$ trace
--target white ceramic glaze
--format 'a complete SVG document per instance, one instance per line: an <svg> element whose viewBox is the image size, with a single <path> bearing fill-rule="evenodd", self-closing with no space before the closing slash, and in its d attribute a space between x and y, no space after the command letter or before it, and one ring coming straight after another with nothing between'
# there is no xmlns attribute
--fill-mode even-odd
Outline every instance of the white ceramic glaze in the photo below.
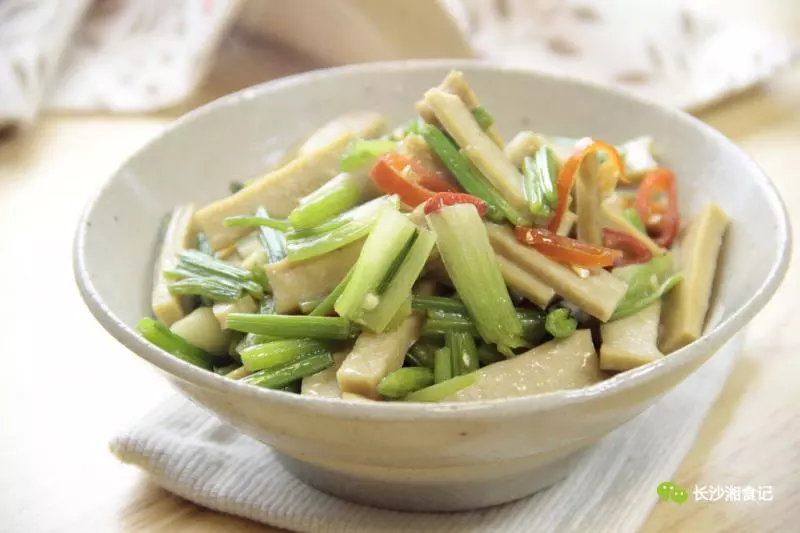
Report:
<svg viewBox="0 0 800 533"><path fill-rule="evenodd" d="M231 95L190 113L129 159L91 202L79 226L75 244L75 274L87 306L106 329L132 351L159 368L181 392L226 421L279 451L290 471L318 488L350 499L387 507L420 510L456 510L492 505L527 495L563 477L577 453L646 408L706 361L724 343L747 324L775 292L787 268L790 251L790 229L783 204L769 180L747 156L721 134L684 113L583 83L473 62L436 61L368 64L310 73L275 81ZM396 123L412 117L414 101L453 67L461 69L507 138L522 128L574 137L589 135L615 142L646 133L653 135L665 162L679 177L680 209L686 217L710 199L720 204L734 219L725 243L714 303L723 320L702 339L659 361L582 390L565 391L524 398L457 404L368 403L304 397L248 386L190 366L145 342L133 329L140 316L149 315L150 276L159 220L175 203L203 204L227 194L227 182L262 173L273 153L334 116L355 109L378 109Z"/></svg>

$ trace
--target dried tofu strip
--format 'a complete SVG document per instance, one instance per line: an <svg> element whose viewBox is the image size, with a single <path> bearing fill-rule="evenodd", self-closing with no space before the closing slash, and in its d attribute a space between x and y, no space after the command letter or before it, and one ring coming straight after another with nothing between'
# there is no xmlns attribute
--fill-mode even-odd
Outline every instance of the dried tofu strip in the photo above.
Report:
<svg viewBox="0 0 800 533"><path fill-rule="evenodd" d="M212 308L213 313L219 324L223 328L227 328L227 318L230 313L256 313L258 310L258 306L255 300L250 295L246 295L234 302L222 302L214 304Z"/></svg>
<svg viewBox="0 0 800 533"><path fill-rule="evenodd" d="M414 134L409 134L398 143L397 151L405 155L422 164L424 168L430 171L437 172L447 175L448 169L430 148L426 142L420 135Z"/></svg>
<svg viewBox="0 0 800 533"><path fill-rule="evenodd" d="M598 174L600 166L596 153L590 153L584 157L580 166L575 184L575 194L577 221L577 238L583 242L597 246L603 246L601 203L601 194Z"/></svg>
<svg viewBox="0 0 800 533"><path fill-rule="evenodd" d="M290 262L286 259L264 266L275 300L276 312L283 314L298 311L302 302L319 299L331 292L346 275L358 258L364 241L363 239L332 252L310 259L298 262Z"/></svg>
<svg viewBox="0 0 800 533"><path fill-rule="evenodd" d="M339 160L352 138L351 134L344 134L331 143L307 155L294 160L288 164L260 178L238 192L204 207L195 213L195 222L198 228L205 233L214 249L218 250L232 244L252 230L247 227L224 227L223 220L228 217L238 215L251 215L262 205L272 217L286 218L300 199L314 191L333 177L339 172Z"/></svg>
<svg viewBox="0 0 800 533"><path fill-rule="evenodd" d="M544 137L529 131L521 131L512 139L504 149L504 153L510 162L517 168L521 168L525 157L533 157L536 152L543 146L550 146Z"/></svg>
<svg viewBox="0 0 800 533"><path fill-rule="evenodd" d="M438 88L443 91L458 96L470 111L471 111L481 106L476 95L464 78L463 74L459 71L450 71ZM417 111L422 118L430 124L439 125L435 112L424 99L416 104ZM486 135L501 149L504 145L502 138L494 125L486 129Z"/></svg>
<svg viewBox="0 0 800 533"><path fill-rule="evenodd" d="M310 135L297 150L297 157L302 157L310 155L342 137L349 134L354 138L370 138L375 137L387 130L388 124L385 118L378 113L369 111L355 111L337 117L324 125Z"/></svg>
<svg viewBox="0 0 800 533"><path fill-rule="evenodd" d="M372 399L380 399L381 395L377 391L377 386L384 377L402 366L407 351L418 338L423 320L421 313L414 313L408 317L393 330L381 333L364 332L360 334L350 352L337 372L337 379L343 398L345 393L353 393Z"/></svg>
<svg viewBox="0 0 800 533"><path fill-rule="evenodd" d="M729 223L727 215L716 204L708 204L691 223L680 245L679 257L684 278L667 296L664 303L663 328L660 346L663 353L670 353L692 342L700 337L709 305L722 242Z"/></svg>
<svg viewBox="0 0 800 533"><path fill-rule="evenodd" d="M603 226L615 230L620 231L632 236L646 247L654 255L663 255L666 251L655 243L648 235L640 231L629 221L623 216L618 207L616 199L610 198L601 203L601 209Z"/></svg>
<svg viewBox="0 0 800 533"><path fill-rule="evenodd" d="M313 375L303 378L301 388L301 394L310 396L340 398L340 391L336 377L336 373L348 354L350 350L342 350L333 354L334 365L323 371Z"/></svg>
<svg viewBox="0 0 800 533"><path fill-rule="evenodd" d="M600 368L604 370L617 371L625 371L651 362L659 359L664 356L657 346L658 332L661 309L661 302L657 301L641 311L628 317L605 324L601 327Z"/></svg>
<svg viewBox="0 0 800 533"><path fill-rule="evenodd" d="M517 266L514 262L498 254L496 260L506 284L512 289L543 309L547 307L554 297L555 293L554 289L543 282L535 276Z"/></svg>
<svg viewBox="0 0 800 533"><path fill-rule="evenodd" d="M151 301L152 310L157 319L169 326L186 315L180 298L172 295L169 291L168 280L164 277L163 272L174 267L177 262L177 254L181 251L193 247L193 239L195 234L193 228L193 217L194 211L192 205L183 205L175 208L171 215L161 243L161 248L158 259L154 267L154 280Z"/></svg>
<svg viewBox="0 0 800 533"><path fill-rule="evenodd" d="M521 269L533 275L554 289L556 293L593 316L603 321L607 321L626 292L627 285L605 270L597 269L586 277L582 277L570 268L552 260L534 249L519 243L515 238L510 227L487 223L487 231L493 247L497 253L512 261Z"/></svg>
<svg viewBox="0 0 800 533"><path fill-rule="evenodd" d="M510 204L522 213L528 212L528 204L524 197L522 185L522 177L519 171L505 156L501 149L489 139L476 122L469 110L459 98L437 89L432 89L426 93L425 100L432 108L438 120L461 148L464 153Z"/></svg>
<svg viewBox="0 0 800 533"><path fill-rule="evenodd" d="M558 235L565 236L569 236L575 226L577 218L577 215L571 211L565 211L559 226L556 232Z"/></svg>
<svg viewBox="0 0 800 533"><path fill-rule="evenodd" d="M446 399L446 401L464 401L485 400L533 395L561 390L583 388L601 381L607 377L599 368L598 358L594 348L589 330L580 330L567 338L548 342L510 359L492 364L479 370L477 379L474 383Z"/></svg>

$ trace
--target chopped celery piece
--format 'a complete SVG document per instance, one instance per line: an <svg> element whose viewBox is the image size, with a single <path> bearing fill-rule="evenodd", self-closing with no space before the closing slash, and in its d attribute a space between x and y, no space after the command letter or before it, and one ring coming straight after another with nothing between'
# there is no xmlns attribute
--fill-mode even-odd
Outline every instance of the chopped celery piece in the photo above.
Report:
<svg viewBox="0 0 800 533"><path fill-rule="evenodd" d="M417 237L385 290L377 295L379 300L377 307L362 314L359 321L373 331L385 331L404 304L408 302L409 308L400 319L404 319L410 312L411 302L409 296L436 242L435 235L431 232L423 229L416 231Z"/></svg>
<svg viewBox="0 0 800 533"><path fill-rule="evenodd" d="M263 226L283 232L287 232L291 229L291 225L285 220L274 219L270 217L258 216L233 216L223 219L223 226L228 227L258 227Z"/></svg>
<svg viewBox="0 0 800 533"><path fill-rule="evenodd" d="M639 299L628 299L627 295L620 303L609 320L612 321L624 318L633 315L646 308L661 298L665 295L680 282L683 280L683 275L679 273L671 276L656 286L651 290L640 295Z"/></svg>
<svg viewBox="0 0 800 533"><path fill-rule="evenodd" d="M399 141L401 140L410 134L420 134L421 128L425 125L425 121L420 117L415 117L404 124L394 129L388 137L392 140Z"/></svg>
<svg viewBox="0 0 800 533"><path fill-rule="evenodd" d="M434 296L423 296L415 295L413 298L412 305L414 309L435 310L453 311L466 313L466 308L462 302L454 298Z"/></svg>
<svg viewBox="0 0 800 533"><path fill-rule="evenodd" d="M308 300L300 302L299 306L300 308L300 312L307 315L311 313L315 309L323 302L323 299L314 299L312 300Z"/></svg>
<svg viewBox="0 0 800 533"><path fill-rule="evenodd" d="M242 297L244 289L240 283L224 278L216 276L210 276L206 277L187 277L177 281L169 282L168 289L171 294L178 296L194 295L220 302L232 302L237 300Z"/></svg>
<svg viewBox="0 0 800 533"><path fill-rule="evenodd" d="M237 345L236 350L238 354L245 348L259 344L265 343L275 339L272 337L251 333L247 333L241 341ZM272 315L276 314L275 307L275 301L272 295L266 295L260 305L259 314L264 315Z"/></svg>
<svg viewBox="0 0 800 533"><path fill-rule="evenodd" d="M263 370L242 378L243 382L266 388L277 389L285 387L298 380L325 370L334 364L332 356L328 353L319 353L307 357L301 358L286 365L280 367Z"/></svg>
<svg viewBox="0 0 800 533"><path fill-rule="evenodd" d="M449 349L446 346L437 350L434 354L434 373L435 383L445 382L453 377L452 361Z"/></svg>
<svg viewBox="0 0 800 533"><path fill-rule="evenodd" d="M192 345L183 338L169 330L169 328L159 321L149 318L142 318L138 323L137 328L144 338L161 349L179 358L188 363L208 370L212 370L212 356L203 350Z"/></svg>
<svg viewBox="0 0 800 533"><path fill-rule="evenodd" d="M340 170L343 172L351 172L370 163L382 155L392 150L396 147L396 142L391 140L356 140L351 142L342 156L340 162Z"/></svg>
<svg viewBox="0 0 800 533"><path fill-rule="evenodd" d="M294 315L264 315L244 313L230 313L227 318L227 329L270 336L280 338L308 338L345 340L351 338L352 330L349 320L341 317L325 317Z"/></svg>
<svg viewBox="0 0 800 533"><path fill-rule="evenodd" d="M411 298L409 294L401 303L399 308L386 327L384 331L391 331L399 327L412 313Z"/></svg>
<svg viewBox="0 0 800 533"><path fill-rule="evenodd" d="M547 314L545 326L546 330L555 338L565 338L570 336L577 330L577 320L571 314L569 309L565 308L559 308L551 311Z"/></svg>
<svg viewBox="0 0 800 533"><path fill-rule="evenodd" d="M457 376L411 393L404 398L405 401L418 402L439 402L453 395L459 391L474 384L478 376L474 373Z"/></svg>
<svg viewBox="0 0 800 533"><path fill-rule="evenodd" d="M312 228L354 207L359 204L362 196L362 190L358 181L350 173L344 172L324 184L317 190L301 199L289 215L288 220L294 228L303 229Z"/></svg>
<svg viewBox="0 0 800 533"><path fill-rule="evenodd" d="M423 341L418 341L409 349L406 355L406 359L414 366L424 367L433 369L435 353L438 347L430 343Z"/></svg>
<svg viewBox="0 0 800 533"><path fill-rule="evenodd" d="M487 218L494 220L504 217L515 224L523 224L527 221L508 203L471 162L467 157L462 154L452 140L444 133L436 127L427 124L422 127L422 134L426 142L453 175L466 192L480 198L486 202L488 207Z"/></svg>
<svg viewBox="0 0 800 533"><path fill-rule="evenodd" d="M479 368L479 362L477 348L474 339L469 333L463 332L450 332L445 335L447 347L450 352L452 372L454 376L459 375L467 374L476 370Z"/></svg>
<svg viewBox="0 0 800 533"><path fill-rule="evenodd" d="M258 236L267 254L267 261L269 264L277 262L287 257L286 240L282 231L266 226L260 226L258 229ZM269 217L265 208L259 207L256 211L256 216L261 217Z"/></svg>
<svg viewBox="0 0 800 533"><path fill-rule="evenodd" d="M318 233L319 227L309 231L307 236L298 231L294 236L290 234L287 243L289 261L300 261L323 255L343 247L362 238L368 234L377 220L382 217L383 213L396 212L398 204L396 197L383 197L362 205L325 224L334 224L330 231Z"/></svg>
<svg viewBox="0 0 800 533"><path fill-rule="evenodd" d="M483 344L478 347L478 355L481 366L486 366L506 359L506 357L502 354L492 345L487 344Z"/></svg>
<svg viewBox="0 0 800 533"><path fill-rule="evenodd" d="M494 123L494 119L490 113L486 109L481 106L477 106L471 110L472 114L479 126L484 131L491 127Z"/></svg>
<svg viewBox="0 0 800 533"><path fill-rule="evenodd" d="M326 296L310 313L311 316L327 316L334 308L336 302L348 284L353 272L353 268L351 268L339 284L335 287L333 291Z"/></svg>
<svg viewBox="0 0 800 533"><path fill-rule="evenodd" d="M646 234L646 229L644 224L635 208L625 208L622 213L623 217L635 227L639 231Z"/></svg>
<svg viewBox="0 0 800 533"><path fill-rule="evenodd" d="M455 313L444 311L429 311L427 319L422 329L422 334L427 335L444 335L450 332L465 332L478 337L478 332L473 322L467 314Z"/></svg>
<svg viewBox="0 0 800 533"><path fill-rule="evenodd" d="M265 369L274 368L289 363L302 354L329 352L328 345L320 341L306 338L299 339L287 339L274 341L250 347L241 351L242 363L248 371L253 372Z"/></svg>
<svg viewBox="0 0 800 533"><path fill-rule="evenodd" d="M402 398L415 391L430 386L434 384L434 374L430 369L423 367L405 367L397 370L389 374L382 379L377 386L377 390L382 396L392 399L397 399Z"/></svg>
<svg viewBox="0 0 800 533"><path fill-rule="evenodd" d="M247 270L214 258L196 250L184 250L179 253L179 262L178 266L199 276L219 276L239 282L246 282L253 279L253 274Z"/></svg>
<svg viewBox="0 0 800 533"><path fill-rule="evenodd" d="M546 146L541 146L533 156L524 158L522 167L524 180L522 185L532 213L538 216L547 217L552 214L552 209L556 208L558 203L558 196L555 187L558 176L558 163L552 151Z"/></svg>
<svg viewBox="0 0 800 533"><path fill-rule="evenodd" d="M482 338L487 342L496 344L501 352L511 354L511 349L523 345L522 326L517 316L506 285L498 266L482 220L474 206L461 204L447 207L427 216L428 223L436 235L438 248L447 271L457 291L459 297L464 303Z"/></svg>
<svg viewBox="0 0 800 533"><path fill-rule="evenodd" d="M361 251L359 258L353 268L353 276L334 306L340 316L358 320L368 311L377 308L380 302L377 291L387 272L415 233L417 228L408 218L393 210L386 209L375 224Z"/></svg>
<svg viewBox="0 0 800 533"><path fill-rule="evenodd" d="M616 308L610 320L615 320L632 315L648 306L669 292L682 278L682 274L674 274L671 254L663 254L642 265L632 265L615 269L611 272L621 280L627 283L628 287L625 295Z"/></svg>

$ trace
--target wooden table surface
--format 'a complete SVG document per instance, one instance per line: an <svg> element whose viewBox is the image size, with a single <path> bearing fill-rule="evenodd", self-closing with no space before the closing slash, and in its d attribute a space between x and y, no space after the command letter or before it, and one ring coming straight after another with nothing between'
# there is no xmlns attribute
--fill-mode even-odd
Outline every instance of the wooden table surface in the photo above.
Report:
<svg viewBox="0 0 800 533"><path fill-rule="evenodd" d="M58 531L248 532L274 530L261 525L208 511L182 500L154 486L137 470L117 463L105 447L111 435L172 393L157 373L117 344L91 317L79 297L72 275L71 250L74 227L87 199L127 155L160 131L179 111L147 117L47 116L29 133L0 143L0 291L6 303L0 307L0 351L5 361L0 394L0 531L29 532ZM689 502L681 506L665 503L657 505L644 529L648 533L699 532L797 532L800 510L800 342L796 306L800 298L800 273L795 265L775 298L752 324L743 353L694 446L673 479L678 485L772 485L775 500L761 503ZM764 168L774 181L798 224L800 209L800 149L800 68L780 75L765 88L749 92L701 114L702 118L732 138ZM213 81L198 98L204 100L231 88L227 76Z"/></svg>

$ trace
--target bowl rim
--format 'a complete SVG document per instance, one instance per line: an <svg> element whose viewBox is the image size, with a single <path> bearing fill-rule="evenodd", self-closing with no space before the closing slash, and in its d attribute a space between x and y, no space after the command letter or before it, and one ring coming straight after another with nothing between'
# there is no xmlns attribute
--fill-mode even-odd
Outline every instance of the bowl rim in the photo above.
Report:
<svg viewBox="0 0 800 533"><path fill-rule="evenodd" d="M667 374L669 370L690 364L709 351L714 352L746 325L766 304L780 285L788 269L792 246L792 234L787 208L771 180L748 155L720 132L684 111L653 102L616 88L566 76L554 75L523 68L499 65L479 60L434 59L376 62L320 69L273 80L223 96L181 116L129 156L105 181L88 203L79 221L73 245L73 271L81 296L96 320L124 346L171 376L201 388L238 396L242 395L273 404L316 414L350 419L399 420L430 418L438 420L459 418L468 415L473 419L506 417L584 402L629 389ZM620 374L586 388L556 391L530 396L463 402L430 403L364 402L290 394L248 385L196 367L179 359L149 343L111 311L96 289L88 272L85 251L88 223L102 195L137 155L196 118L253 98L288 89L294 86L338 76L391 71L436 71L449 68L491 72L496 74L511 73L577 86L583 90L599 92L652 108L674 120L688 124L710 138L740 153L747 165L745 169L764 192L777 218L778 258L761 284L744 304L700 339L654 362Z"/></svg>

